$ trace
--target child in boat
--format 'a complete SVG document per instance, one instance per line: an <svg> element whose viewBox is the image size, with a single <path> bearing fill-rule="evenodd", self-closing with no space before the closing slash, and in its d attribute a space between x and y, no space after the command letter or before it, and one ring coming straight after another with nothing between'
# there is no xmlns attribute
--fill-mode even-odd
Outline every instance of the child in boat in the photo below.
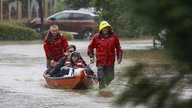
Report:
<svg viewBox="0 0 192 108"><path fill-rule="evenodd" d="M80 59L80 54L76 52L72 52L69 58L67 59L66 60L63 67L60 68L60 71L59 76L70 76L74 74L73 71L74 73L74 69L81 68L85 68L86 66L86 65L83 59Z"/></svg>
<svg viewBox="0 0 192 108"><path fill-rule="evenodd" d="M80 53L76 52L75 53L76 47L73 45L69 45L69 47L67 49L66 56L62 57L59 61L57 65L45 76L48 77L54 76L58 77L61 77L65 75L69 75L69 72L70 68L85 68L87 65L81 56ZM87 72L87 74L94 74L94 73L90 68Z"/></svg>

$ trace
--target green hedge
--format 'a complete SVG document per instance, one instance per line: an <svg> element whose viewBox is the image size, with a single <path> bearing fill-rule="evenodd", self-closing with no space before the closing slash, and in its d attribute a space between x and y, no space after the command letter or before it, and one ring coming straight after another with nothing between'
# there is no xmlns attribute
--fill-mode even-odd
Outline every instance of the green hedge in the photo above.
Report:
<svg viewBox="0 0 192 108"><path fill-rule="evenodd" d="M64 36L65 34L65 36L68 41L73 40L74 40L74 38L73 34L72 34L69 32L64 31L60 31ZM45 37L48 31L49 30L45 31L44 30L43 35L44 36L43 39Z"/></svg>
<svg viewBox="0 0 192 108"><path fill-rule="evenodd" d="M37 34L36 34L35 30L25 27L23 27L12 24L0 22L0 40L34 40L38 39Z"/></svg>
<svg viewBox="0 0 192 108"><path fill-rule="evenodd" d="M73 34L72 34L69 32L61 31L62 34L65 35L66 39L69 40L74 40L74 38Z"/></svg>
<svg viewBox="0 0 192 108"><path fill-rule="evenodd" d="M35 40L42 39L42 38L41 34L38 33L33 29L23 26L19 25L19 26L14 23L12 23L5 21L4 22L0 21L0 40ZM68 41L69 40L74 40L74 37L70 32L60 31L63 35L64 34ZM44 31L43 34L43 39L44 37L47 33L47 31Z"/></svg>

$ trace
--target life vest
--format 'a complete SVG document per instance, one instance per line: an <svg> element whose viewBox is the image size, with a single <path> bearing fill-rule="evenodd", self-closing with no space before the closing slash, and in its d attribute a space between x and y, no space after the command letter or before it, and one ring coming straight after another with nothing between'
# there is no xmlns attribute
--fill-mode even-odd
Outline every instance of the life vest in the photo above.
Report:
<svg viewBox="0 0 192 108"><path fill-rule="evenodd" d="M80 59L73 63L72 63L70 59L68 58L64 64L64 66L71 67L80 68L84 68L86 66L83 64L83 60Z"/></svg>

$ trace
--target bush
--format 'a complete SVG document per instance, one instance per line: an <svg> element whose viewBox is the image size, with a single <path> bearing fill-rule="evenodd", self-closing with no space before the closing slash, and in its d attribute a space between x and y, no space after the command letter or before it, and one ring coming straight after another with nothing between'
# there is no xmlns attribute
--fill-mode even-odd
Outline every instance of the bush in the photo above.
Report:
<svg viewBox="0 0 192 108"><path fill-rule="evenodd" d="M26 27L24 21L17 22L11 23L7 21L3 21L5 22L0 22L0 40L35 40L44 38L44 35L45 37L48 31L44 31L42 35L38 33L33 29ZM67 39L68 40L73 40L74 38L74 37L71 33L67 32L61 31L62 35L63 33Z"/></svg>
<svg viewBox="0 0 192 108"><path fill-rule="evenodd" d="M61 31L62 34L65 35L66 39L69 40L74 40L74 38L73 34L72 34L69 32Z"/></svg>
<svg viewBox="0 0 192 108"><path fill-rule="evenodd" d="M7 23L1 22L0 23L0 34L1 32L0 36L0 40L33 40L37 39L36 33L35 30L28 28L15 25Z"/></svg>
<svg viewBox="0 0 192 108"><path fill-rule="evenodd" d="M21 20L3 20L4 23L14 25L12 24L23 27L27 27L27 24L28 20L27 19L23 19Z"/></svg>
<svg viewBox="0 0 192 108"><path fill-rule="evenodd" d="M66 39L69 41L70 40L74 40L74 38L73 34L72 34L69 32L63 31L59 31L62 33L61 34L65 35ZM48 31L47 29L46 31L44 31L42 35L43 35L43 40L46 35ZM40 36L39 35L39 37L40 37Z"/></svg>

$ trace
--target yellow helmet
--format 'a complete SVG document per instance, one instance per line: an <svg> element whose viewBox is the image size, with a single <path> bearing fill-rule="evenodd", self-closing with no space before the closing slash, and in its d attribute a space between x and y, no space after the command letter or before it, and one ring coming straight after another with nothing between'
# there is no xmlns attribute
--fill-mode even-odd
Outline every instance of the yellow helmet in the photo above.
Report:
<svg viewBox="0 0 192 108"><path fill-rule="evenodd" d="M107 27L111 27L109 23L107 21L103 21L100 23L99 30L100 32L103 28Z"/></svg>

